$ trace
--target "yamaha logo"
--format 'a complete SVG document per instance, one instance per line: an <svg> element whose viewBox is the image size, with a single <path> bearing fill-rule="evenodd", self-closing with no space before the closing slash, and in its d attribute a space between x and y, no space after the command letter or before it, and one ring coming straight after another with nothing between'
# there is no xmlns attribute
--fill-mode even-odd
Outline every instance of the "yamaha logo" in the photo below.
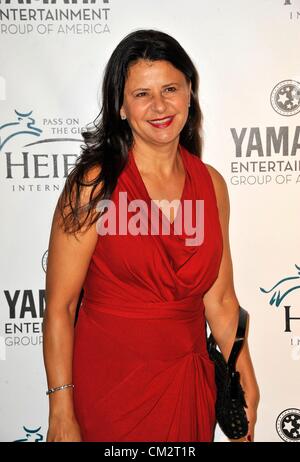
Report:
<svg viewBox="0 0 300 462"><path fill-rule="evenodd" d="M271 104L274 110L281 115L286 116L291 116L295 115L300 112L300 82L293 80L284 80L277 84L272 90L270 98Z"/></svg>
<svg viewBox="0 0 300 462"><path fill-rule="evenodd" d="M276 421L276 428L277 432L281 439L287 442L300 442L300 410L295 408L290 408L282 412L278 417Z"/></svg>
<svg viewBox="0 0 300 462"><path fill-rule="evenodd" d="M51 35L74 35L101 34L110 33L109 22L110 24L111 0L25 0L0 0L0 35L23 35L27 34L31 35L35 33L46 36Z"/></svg>

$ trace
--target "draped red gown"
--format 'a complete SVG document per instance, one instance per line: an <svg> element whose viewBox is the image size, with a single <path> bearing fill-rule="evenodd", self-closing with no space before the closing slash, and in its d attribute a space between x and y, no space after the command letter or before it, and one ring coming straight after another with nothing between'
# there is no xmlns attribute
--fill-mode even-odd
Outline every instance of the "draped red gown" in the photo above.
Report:
<svg viewBox="0 0 300 462"><path fill-rule="evenodd" d="M209 359L206 347L206 325L202 297L217 278L223 249L221 230L214 187L207 166L197 157L180 145L180 151L185 169L185 181L180 203L188 199L204 199L204 239L201 245L185 245L185 239L191 235L174 233L174 221L170 226L171 234L131 234L99 235L90 263L84 285L84 295L75 328L73 358L74 405L77 418L81 429L83 441L208 442L212 441L215 424L215 410L216 388L214 378L214 363ZM118 206L118 192L127 192L127 200L142 199L150 206L151 200L131 151L129 151L129 161L119 177L117 185L110 199ZM161 209L157 208L161 222L168 219ZM127 212L129 217L135 214Z"/></svg>

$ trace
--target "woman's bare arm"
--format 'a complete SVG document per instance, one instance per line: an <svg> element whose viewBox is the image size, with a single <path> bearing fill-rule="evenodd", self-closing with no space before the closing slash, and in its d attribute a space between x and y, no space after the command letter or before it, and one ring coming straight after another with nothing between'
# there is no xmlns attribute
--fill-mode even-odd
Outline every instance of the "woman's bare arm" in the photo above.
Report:
<svg viewBox="0 0 300 462"><path fill-rule="evenodd" d="M238 316L239 302L235 293L233 278L233 272L230 248L229 231L229 224L230 206L228 192L226 183L223 177L216 169L211 166L206 164L212 178L216 194L223 239L223 253L218 276L211 288L204 295L203 300L205 307L206 319L218 345L227 362L234 341L238 322ZM250 355L247 337L249 330L249 322L246 331L246 338L236 364L236 369L240 372L241 384L245 391L245 398L248 406L247 413L248 420L250 421L248 434L253 441L254 435L254 426L256 422L256 415L259 399L259 391Z"/></svg>
<svg viewBox="0 0 300 462"><path fill-rule="evenodd" d="M48 388L52 388L66 384L72 383L72 369L73 347L74 323L77 304L87 271L98 237L95 224L88 229L83 229L77 234L77 238L73 235L65 233L62 226L62 219L57 205L53 217L49 242L47 272L46 277L46 306L43 324L43 332L44 336L43 349L45 367L47 376ZM53 441L68 441L76 440L76 435L67 435L66 422L71 424L76 422L73 405L73 389L69 387L49 395L49 432L57 435L48 438ZM85 187L81 195L80 200L82 204L88 202L90 188ZM89 178L93 173L89 173Z"/></svg>

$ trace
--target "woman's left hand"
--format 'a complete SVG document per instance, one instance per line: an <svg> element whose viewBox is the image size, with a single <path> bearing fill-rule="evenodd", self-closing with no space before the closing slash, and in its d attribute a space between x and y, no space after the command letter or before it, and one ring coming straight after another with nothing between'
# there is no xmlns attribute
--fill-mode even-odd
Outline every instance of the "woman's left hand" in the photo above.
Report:
<svg viewBox="0 0 300 462"><path fill-rule="evenodd" d="M254 430L257 418L257 407L255 406L248 405L248 406L245 410L248 421L248 430L247 434L243 437L239 439L229 439L230 442L253 442L254 440Z"/></svg>
<svg viewBox="0 0 300 462"><path fill-rule="evenodd" d="M248 420L248 430L247 434L244 438L245 441L248 442L253 442L254 440L254 430L257 418L257 412L256 407L252 406L249 405L248 408L245 408L246 415Z"/></svg>

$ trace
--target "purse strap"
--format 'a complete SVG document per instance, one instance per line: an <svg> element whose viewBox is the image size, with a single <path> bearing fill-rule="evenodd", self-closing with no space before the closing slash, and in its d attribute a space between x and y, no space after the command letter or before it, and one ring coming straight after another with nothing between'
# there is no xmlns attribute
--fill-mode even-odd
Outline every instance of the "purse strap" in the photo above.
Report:
<svg viewBox="0 0 300 462"><path fill-rule="evenodd" d="M248 312L243 308L239 305L239 317L237 329L235 338L229 358L227 363L228 367L231 371L235 371L235 364L238 356L243 345L246 329L248 317ZM208 342L209 342L210 347L216 348L216 342L211 332Z"/></svg>

